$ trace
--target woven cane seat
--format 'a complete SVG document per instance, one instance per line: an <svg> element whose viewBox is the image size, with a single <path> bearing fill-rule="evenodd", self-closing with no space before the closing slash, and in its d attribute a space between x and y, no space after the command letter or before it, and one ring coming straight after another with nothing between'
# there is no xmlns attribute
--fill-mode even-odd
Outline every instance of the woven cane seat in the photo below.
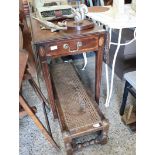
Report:
<svg viewBox="0 0 155 155"><path fill-rule="evenodd" d="M75 71L73 66L69 63L65 63L63 64L57 64L52 67L52 76L55 87L59 101L63 114L65 124L67 127L69 131L76 130L80 128L81 128L96 124L101 122L101 119L92 102L82 84Z"/></svg>

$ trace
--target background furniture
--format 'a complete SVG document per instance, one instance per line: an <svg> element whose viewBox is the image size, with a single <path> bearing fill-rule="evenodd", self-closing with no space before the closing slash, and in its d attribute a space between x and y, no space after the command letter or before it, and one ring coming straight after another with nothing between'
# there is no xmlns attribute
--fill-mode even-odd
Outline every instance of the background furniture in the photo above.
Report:
<svg viewBox="0 0 155 155"><path fill-rule="evenodd" d="M19 95L20 111L22 108L22 116L24 110L32 119L36 125L40 130L45 137L52 145L53 146L57 149L59 148L55 141L54 140L52 136L51 130L49 125L48 118L46 112L45 106L46 100L42 93L33 79L30 73L28 72L27 67L28 55L27 51L23 50L20 50L19 55ZM31 108L28 103L24 98L22 94L21 88L22 82L25 77L25 76L29 76L25 78L28 78L31 85L34 89L37 94L42 101L43 107L44 112L45 116L46 123L48 130L46 129L39 119L35 114L36 109L34 108ZM28 74L25 74L26 73ZM35 109L35 112L34 110Z"/></svg>
<svg viewBox="0 0 155 155"><path fill-rule="evenodd" d="M136 37L136 28L134 31L134 38L128 43L122 44L121 39L122 34L122 30L125 28L135 28L136 26L136 21L135 10L133 10L131 4L125 4L124 7L124 13L122 14L118 14L118 16L116 16L116 12L114 12L113 7L109 7L111 8L107 11L96 13L88 12L87 16L95 21L99 22L97 23L105 26L107 30L109 30L110 37L109 39L110 45L116 45L117 47L114 53L114 57L112 63L112 64L111 83L109 84L108 70L107 63L105 66L106 70L107 88L107 97L105 105L107 108L109 105L113 89L114 75L115 71L115 67L117 59L116 59L118 55L120 47L130 43L134 41ZM111 41L112 37L112 31L113 29L117 29L119 31L118 35L118 39L117 43L115 43Z"/></svg>
<svg viewBox="0 0 155 155"><path fill-rule="evenodd" d="M36 68L35 63L34 56L31 43L32 38L31 37L31 33L27 23L26 15L27 15L24 10L24 6L25 2L27 5L27 0L19 0L19 23L22 33L23 45L23 49L27 50L29 54L28 61L29 65L30 63L29 68L29 72L31 72L31 75L34 77L36 77Z"/></svg>
<svg viewBox="0 0 155 155"><path fill-rule="evenodd" d="M125 84L123 97L122 102L120 109L120 115L122 116L124 113L125 108L127 100L128 95L129 91L136 99L136 91L135 93L136 89L136 71L131 72L127 73L126 73L124 77L126 81Z"/></svg>
<svg viewBox="0 0 155 155"><path fill-rule="evenodd" d="M120 47L119 50L116 61L115 68L115 74L121 79L123 79L125 73L133 71L137 70L136 69L136 41L135 41L131 43L131 44L123 46ZM134 38L134 29L123 29L122 32L122 38L121 42L125 43L130 41L130 40ZM116 47L115 45L111 45L109 51L109 61L108 65L111 67L112 67L112 63L116 49ZM112 42L116 42L117 44L118 36L118 32L119 31L116 30L112 31L112 39L111 37Z"/></svg>
<svg viewBox="0 0 155 155"><path fill-rule="evenodd" d="M128 98L128 94L130 91L130 94L136 98L136 71L134 71L132 72L126 73L124 77L126 81L125 84L123 96L122 103L120 109L120 115L122 116L122 120L124 124L128 126L131 130L131 131L135 132L136 130L136 107L133 103L129 104L128 108L126 108L127 98Z"/></svg>

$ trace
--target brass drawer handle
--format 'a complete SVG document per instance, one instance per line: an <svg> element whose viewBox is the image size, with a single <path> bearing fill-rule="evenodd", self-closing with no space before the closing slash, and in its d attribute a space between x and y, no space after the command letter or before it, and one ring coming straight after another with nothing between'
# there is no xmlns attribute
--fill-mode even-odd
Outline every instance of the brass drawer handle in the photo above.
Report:
<svg viewBox="0 0 155 155"><path fill-rule="evenodd" d="M70 50L70 46L68 44L64 44L63 47L65 50L68 49L70 53L71 52L78 52L79 51L79 47L83 46L82 45L82 42L77 42L77 49L75 50Z"/></svg>

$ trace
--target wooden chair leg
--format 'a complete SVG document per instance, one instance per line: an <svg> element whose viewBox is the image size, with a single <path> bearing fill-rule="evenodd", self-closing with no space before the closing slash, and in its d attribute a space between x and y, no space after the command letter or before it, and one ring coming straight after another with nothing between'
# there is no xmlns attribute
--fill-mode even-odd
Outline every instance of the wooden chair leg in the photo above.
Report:
<svg viewBox="0 0 155 155"><path fill-rule="evenodd" d="M49 107L49 103L47 99L45 97L40 89L36 83L33 79L31 75L31 79L29 79L29 82L32 87L37 95L40 99L41 101L45 103L48 109L51 109Z"/></svg>
<svg viewBox="0 0 155 155"><path fill-rule="evenodd" d="M45 137L52 145L53 146L58 150L60 149L56 142L54 140L52 136L50 136L48 132L41 122L33 112L32 110L25 100L20 94L19 96L19 100L20 104L27 113L32 119L36 125L41 131L42 133Z"/></svg>
<svg viewBox="0 0 155 155"><path fill-rule="evenodd" d="M19 110L19 118L21 119L26 116L27 116L27 113L23 108ZM34 113L38 112L37 111L37 110L35 106L34 106L32 107L31 108Z"/></svg>

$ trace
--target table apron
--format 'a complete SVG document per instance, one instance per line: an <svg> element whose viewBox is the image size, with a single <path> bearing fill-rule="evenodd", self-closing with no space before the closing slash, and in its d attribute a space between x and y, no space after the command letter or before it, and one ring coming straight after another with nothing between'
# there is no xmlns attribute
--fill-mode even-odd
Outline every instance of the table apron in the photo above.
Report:
<svg viewBox="0 0 155 155"><path fill-rule="evenodd" d="M56 57L68 55L79 54L85 52L94 51L98 50L99 42L99 37L98 35L96 36L91 36L79 38L74 39L70 39L56 42L55 41L48 43L44 46L46 52L46 56L49 56Z"/></svg>

